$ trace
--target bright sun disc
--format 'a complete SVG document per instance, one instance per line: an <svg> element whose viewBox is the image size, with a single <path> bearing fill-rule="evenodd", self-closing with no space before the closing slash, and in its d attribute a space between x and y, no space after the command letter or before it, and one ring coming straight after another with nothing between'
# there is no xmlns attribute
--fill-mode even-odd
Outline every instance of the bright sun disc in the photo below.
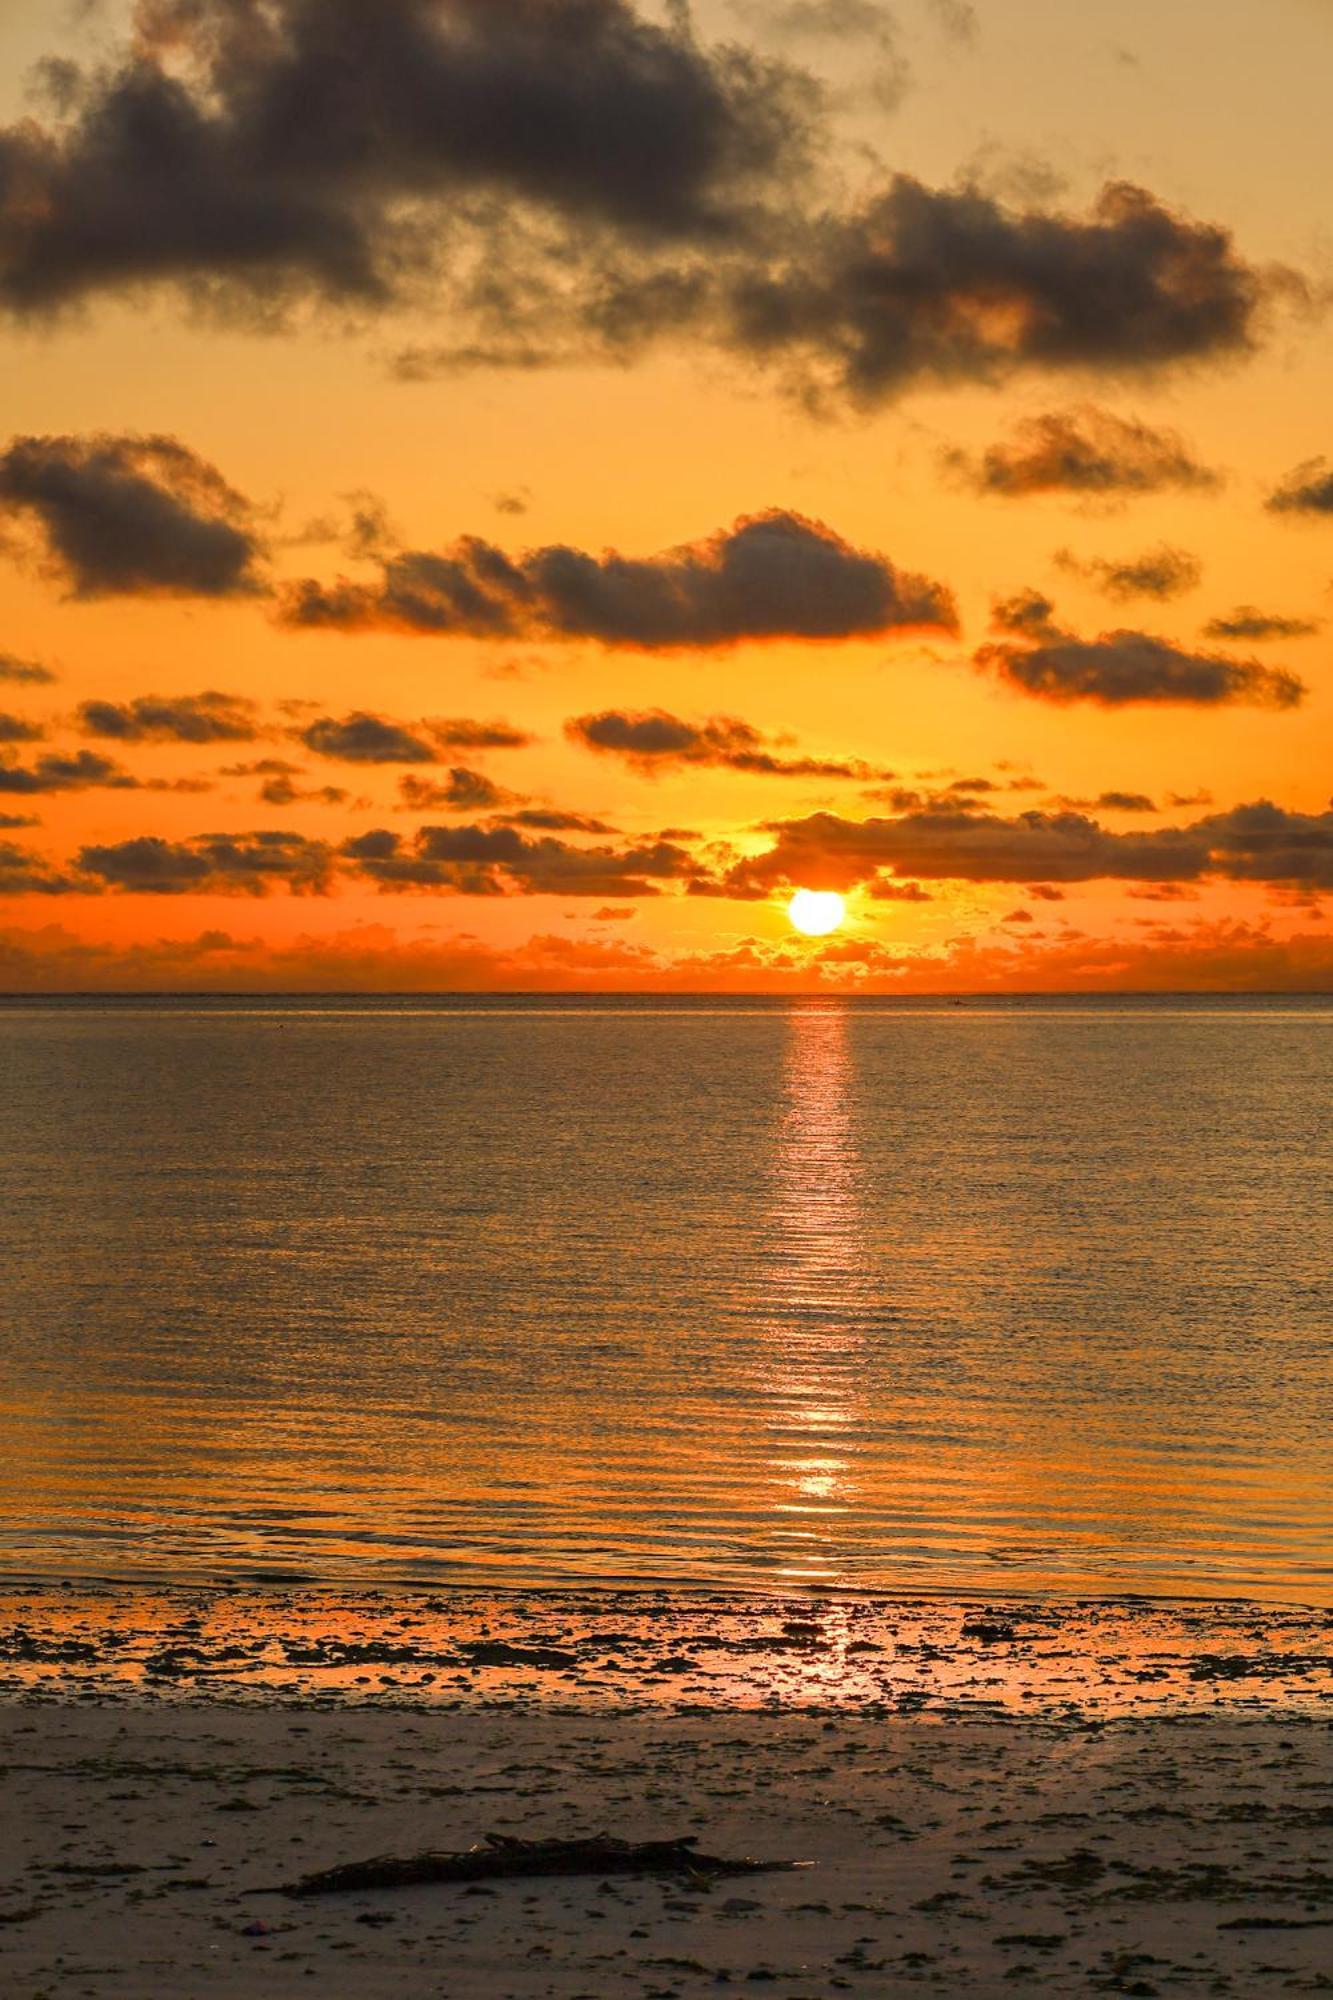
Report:
<svg viewBox="0 0 1333 2000"><path fill-rule="evenodd" d="M845 915L845 902L843 896L834 891L818 891L802 888L795 892L788 906L788 915L794 927L805 935L812 937L826 936L841 924Z"/></svg>

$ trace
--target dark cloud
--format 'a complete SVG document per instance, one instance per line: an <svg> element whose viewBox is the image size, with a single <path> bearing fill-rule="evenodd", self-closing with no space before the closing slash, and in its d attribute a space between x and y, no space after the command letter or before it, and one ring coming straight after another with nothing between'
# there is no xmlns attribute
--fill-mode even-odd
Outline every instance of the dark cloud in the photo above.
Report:
<svg viewBox="0 0 1333 2000"><path fill-rule="evenodd" d="M404 810L433 810L486 811L501 806L509 795L483 773L464 767L451 767L442 781L428 780L409 773L399 779L399 789Z"/></svg>
<svg viewBox="0 0 1333 2000"><path fill-rule="evenodd" d="M220 597L250 595L262 588L256 566L263 551L245 502L212 467L174 438L101 435L89 437L17 437L0 457L0 515L19 516L36 525L47 564L77 599L139 594Z"/></svg>
<svg viewBox="0 0 1333 2000"><path fill-rule="evenodd" d="M330 884L333 860L331 848L294 832L261 831L241 834L208 834L178 843L147 835L111 845L84 846L77 855L77 869L98 883L127 892L172 895L192 893L266 895L276 886L285 886L294 894L323 892Z"/></svg>
<svg viewBox="0 0 1333 2000"><path fill-rule="evenodd" d="M917 904L928 903L936 900L919 882L882 877L871 882L869 892L872 900L883 902L897 902Z"/></svg>
<svg viewBox="0 0 1333 2000"><path fill-rule="evenodd" d="M1274 282L1240 259L1226 230L1172 211L1140 187L1110 183L1086 217L1008 207L975 185L940 191L902 173L858 215L827 222L787 267L741 278L731 295L732 339L741 351L789 367L810 394L830 393L868 407L920 382L997 382L1019 371L1061 369L1150 372L1165 366L1247 351L1255 344L1260 314Z"/></svg>
<svg viewBox="0 0 1333 2000"><path fill-rule="evenodd" d="M423 736L404 725L364 711L357 711L339 719L322 716L295 733L310 750L324 757L361 764L430 763L437 761L437 748Z"/></svg>
<svg viewBox="0 0 1333 2000"><path fill-rule="evenodd" d="M630 711L612 709L571 719L564 727L569 739L593 751L620 757L642 772L654 773L682 766L718 766L753 774L818 779L874 779L890 775L858 759L823 759L780 756L765 748L761 733L739 718L717 715L701 723L691 723L662 710Z"/></svg>
<svg viewBox="0 0 1333 2000"><path fill-rule="evenodd" d="M533 739L527 733L503 721L487 721L464 718L432 718L426 726L437 745L443 750L460 750L476 752L499 749L516 749L528 746Z"/></svg>
<svg viewBox="0 0 1333 2000"><path fill-rule="evenodd" d="M1211 871L1237 881L1261 882L1333 890L1333 810L1318 815L1289 811L1267 801L1257 801L1197 821L1193 830L1209 842Z"/></svg>
<svg viewBox="0 0 1333 2000"><path fill-rule="evenodd" d="M555 808L526 807L498 816L500 823L524 829L556 833L563 832L578 832L591 835L611 835L617 831L614 827L595 817ZM669 838L665 834L659 837L663 839Z"/></svg>
<svg viewBox="0 0 1333 2000"><path fill-rule="evenodd" d="M58 678L51 670L39 663L21 660L11 655L0 654L0 682L34 685L50 685Z"/></svg>
<svg viewBox="0 0 1333 2000"><path fill-rule="evenodd" d="M1321 456L1304 462L1295 468L1271 495L1266 503L1269 511L1310 515L1316 517L1333 515L1333 463Z"/></svg>
<svg viewBox="0 0 1333 2000"><path fill-rule="evenodd" d="M1261 800L1178 827L1117 834L1079 811L1028 811L1009 819L984 810L925 810L855 822L827 812L768 825L774 844L763 854L739 859L719 881L691 883L692 892L754 898L798 885L844 889L866 883L878 890L907 878L1026 884L1044 896L1055 884L1102 880L1174 885L1210 878L1333 889L1333 812L1303 815Z"/></svg>
<svg viewBox="0 0 1333 2000"><path fill-rule="evenodd" d="M176 742L195 744L251 741L258 733L256 704L243 697L208 689L199 695L174 697L143 696L123 704L94 700L79 704L78 715L80 724L86 734L124 742Z"/></svg>
<svg viewBox="0 0 1333 2000"><path fill-rule="evenodd" d="M1190 552L1163 544L1138 556L1118 559L1094 558L1080 559L1067 550L1058 551L1055 560L1063 569L1080 578L1107 597L1121 601L1144 597L1164 601L1186 593L1196 587L1202 579L1203 569L1200 560Z"/></svg>
<svg viewBox="0 0 1333 2000"><path fill-rule="evenodd" d="M757 239L725 253L669 266L624 259L563 266L555 284L549 250L497 260L468 325L446 346L411 349L399 359L405 376L499 366L528 369L596 357L625 362L658 340L697 342L773 372L788 393L809 409L874 408L915 387L955 383L997 384L1022 373L1140 374L1252 352L1276 303L1307 297L1301 281L1289 272L1260 270L1240 257L1227 231L1170 209L1141 187L1108 184L1088 214L1063 213L1031 198L1012 204L974 180L941 190L901 173L852 211L775 210Z"/></svg>
<svg viewBox="0 0 1333 2000"><path fill-rule="evenodd" d="M42 727L26 718L0 711L0 744L30 743L41 740L44 734Z"/></svg>
<svg viewBox="0 0 1333 2000"><path fill-rule="evenodd" d="M1051 801L1059 810L1081 812L1096 810L1140 814L1156 814L1159 809L1155 801L1147 794L1112 789L1104 791L1095 798L1061 796Z"/></svg>
<svg viewBox="0 0 1333 2000"><path fill-rule="evenodd" d="M333 786L312 787L299 785L294 776L280 775L268 778L261 785L257 796L262 803L279 807L297 804L314 803L332 806L346 803L350 795L345 788Z"/></svg>
<svg viewBox="0 0 1333 2000"><path fill-rule="evenodd" d="M281 0L139 0L134 46L103 70L66 69L55 114L0 130L0 303L20 316L47 312L99 293L168 282L263 318L301 295L366 308L401 299L452 251L503 238L513 204L577 233L616 235L636 245L723 241L740 233L755 189L781 183L804 162L816 92L789 69L736 48L704 48L681 15L660 26L624 0Z"/></svg>
<svg viewBox="0 0 1333 2000"><path fill-rule="evenodd" d="M36 895L59 895L69 893L77 888L77 884L46 860L16 843L0 840L0 897ZM0 826L16 827L26 822L0 815Z"/></svg>
<svg viewBox="0 0 1333 2000"><path fill-rule="evenodd" d="M716 887L723 893L763 897L788 886L848 888L880 877L1022 883L1054 883L1098 879L1171 880L1199 875L1207 861L1208 847L1188 829L1164 829L1146 833L1114 834L1080 812L1031 810L1012 818L961 806L954 811L939 806L910 811L891 818L854 822L828 812L770 825L775 844L764 854L739 860Z"/></svg>
<svg viewBox="0 0 1333 2000"><path fill-rule="evenodd" d="M1217 474L1204 467L1178 433L1115 415L1093 405L1022 419L1007 442L992 445L976 459L958 451L948 454L948 463L981 492L1006 497L1060 493L1116 499L1166 490L1215 490L1221 483Z"/></svg>
<svg viewBox="0 0 1333 2000"><path fill-rule="evenodd" d="M1159 809L1151 797L1145 794L1126 791L1109 790L1101 793L1095 802L1097 809L1131 813L1154 814Z"/></svg>
<svg viewBox="0 0 1333 2000"><path fill-rule="evenodd" d="M323 757L360 764L436 763L446 751L461 749L473 751L522 748L532 740L525 733L505 723L476 721L464 718L431 720L409 725L366 711L355 711L341 718L320 716L292 732L308 748Z"/></svg>
<svg viewBox="0 0 1333 2000"><path fill-rule="evenodd" d="M219 775L226 777L258 777L263 781L256 796L263 803L275 806L288 806L300 803L314 803L328 805L341 805L348 802L350 795L346 789L334 786L308 787L297 782L303 775L301 767L279 758L267 757L250 762L224 767Z"/></svg>
<svg viewBox="0 0 1333 2000"><path fill-rule="evenodd" d="M425 826L411 842L388 830L375 830L347 841L341 851L346 861L386 891L439 890L471 896L534 895L641 897L660 894L662 883L688 879L697 873L696 864L682 847L662 839L620 849L575 846L551 835L531 839L516 827L492 824L451 827Z"/></svg>
<svg viewBox="0 0 1333 2000"><path fill-rule="evenodd" d="M113 761L95 753L84 750L71 754L54 753L42 756L30 768L0 761L0 794L33 795L100 788L119 789L139 789L138 781Z"/></svg>
<svg viewBox="0 0 1333 2000"><path fill-rule="evenodd" d="M1298 705L1307 693L1303 682L1290 672L1216 654L1189 651L1157 637L1134 630L1115 630L1086 641L1055 625L1051 601L1030 591L995 607L995 626L1008 637L980 647L974 656L977 666L1025 693L1056 704L1087 700L1107 707L1150 702L1212 707L1240 704L1284 710Z"/></svg>
<svg viewBox="0 0 1333 2000"><path fill-rule="evenodd" d="M282 617L292 627L356 630L387 628L419 633L496 638L587 639L609 646L646 649L715 646L767 638L824 639L882 635L899 629L957 630L956 610L949 590L922 576L900 571L882 555L858 551L821 523L776 510L747 518L707 539L640 560L611 553L599 557L559 544L511 558L493 544L467 537L442 555L410 551L388 559L375 583L296 584L285 595Z"/></svg>
<svg viewBox="0 0 1333 2000"><path fill-rule="evenodd" d="M133 46L102 68L63 65L52 111L0 130L0 309L31 318L104 294L169 284L201 305L273 324L301 299L357 314L430 300L446 334L401 356L400 373L630 357L657 339L684 340L770 367L801 398L873 406L919 382L996 382L1019 370L1146 371L1251 349L1269 298L1296 282L1246 263L1225 230L1174 211L1138 187L1110 184L1087 215L1005 203L977 182L939 190L901 173L853 210L823 208L818 161L829 145L826 92L791 65L698 38L683 5L652 21L626 0L188 0L139 0ZM865 79L896 91L902 78L883 11L868 0L790 0L787 21L876 35L881 56ZM963 29L971 11L950 0L943 13Z"/></svg>
<svg viewBox="0 0 1333 2000"><path fill-rule="evenodd" d="M1316 635L1322 628L1321 621L1267 613L1251 605L1239 606L1228 615L1215 617L1204 628L1204 637L1233 641L1271 641L1301 638Z"/></svg>
<svg viewBox="0 0 1333 2000"><path fill-rule="evenodd" d="M41 823L39 819L31 815L0 812L0 828L6 831L24 829L37 826Z"/></svg>

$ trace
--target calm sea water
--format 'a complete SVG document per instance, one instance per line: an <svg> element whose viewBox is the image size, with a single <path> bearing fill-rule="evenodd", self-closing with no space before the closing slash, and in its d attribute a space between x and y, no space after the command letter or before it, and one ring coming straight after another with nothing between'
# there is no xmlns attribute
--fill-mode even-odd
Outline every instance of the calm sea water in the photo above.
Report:
<svg viewBox="0 0 1333 2000"><path fill-rule="evenodd" d="M13 1003L0 1012L0 1568L49 1574L433 1579L1156 1591L1333 1601L1333 1006L1322 1001L930 1005L408 1001Z"/></svg>

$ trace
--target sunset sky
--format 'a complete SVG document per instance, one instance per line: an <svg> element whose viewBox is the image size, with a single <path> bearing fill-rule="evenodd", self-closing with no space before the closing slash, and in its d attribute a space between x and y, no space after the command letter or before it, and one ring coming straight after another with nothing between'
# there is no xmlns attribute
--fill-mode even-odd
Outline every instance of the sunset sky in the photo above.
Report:
<svg viewBox="0 0 1333 2000"><path fill-rule="evenodd" d="M5 0L0 24L0 988L912 991L1328 987L1333 981L1333 457L1328 0L1083 0L665 0ZM848 921L823 941L800 938L786 913L797 887L843 891Z"/></svg>

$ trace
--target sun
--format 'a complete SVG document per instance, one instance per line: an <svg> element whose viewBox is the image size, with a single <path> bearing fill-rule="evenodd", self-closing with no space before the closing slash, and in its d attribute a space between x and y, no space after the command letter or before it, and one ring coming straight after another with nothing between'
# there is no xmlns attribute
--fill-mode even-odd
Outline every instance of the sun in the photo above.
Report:
<svg viewBox="0 0 1333 2000"><path fill-rule="evenodd" d="M845 900L839 893L801 888L794 893L788 906L788 914L791 922L798 931L809 937L824 937L839 927L845 916Z"/></svg>

